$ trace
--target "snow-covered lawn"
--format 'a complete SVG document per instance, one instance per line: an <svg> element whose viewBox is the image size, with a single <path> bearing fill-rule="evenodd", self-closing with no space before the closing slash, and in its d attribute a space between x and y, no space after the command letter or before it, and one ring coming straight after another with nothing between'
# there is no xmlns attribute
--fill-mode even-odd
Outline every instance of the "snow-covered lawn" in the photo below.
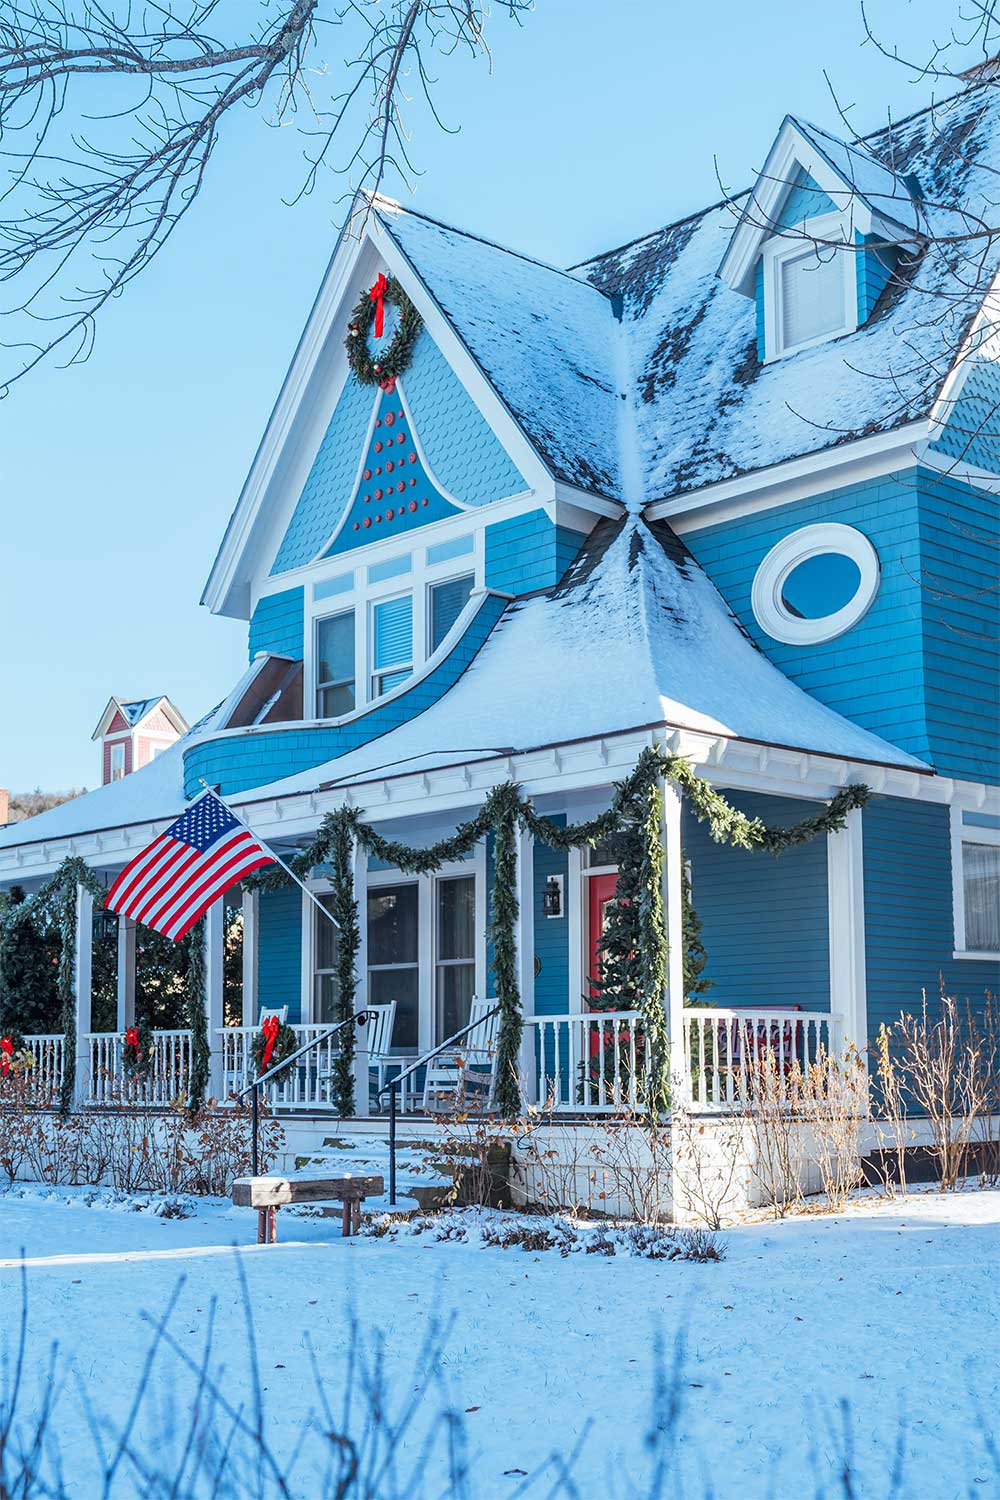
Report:
<svg viewBox="0 0 1000 1500"><path fill-rule="evenodd" d="M213 1349L230 1400L248 1400L245 1327L233 1247L238 1242L252 1303L272 1443L288 1454L317 1406L310 1343L335 1410L344 1380L351 1312L382 1336L399 1400L427 1381L414 1367L432 1318L453 1318L440 1368L441 1389L430 1382L424 1416L449 1399L464 1416L473 1465L472 1500L509 1496L553 1453L583 1446L574 1463L579 1496L644 1496L659 1335L668 1367L683 1340L677 1464L665 1493L720 1500L843 1494L835 1479L847 1445L853 1445L858 1498L1000 1496L1000 1463L988 1443L1000 1439L1000 1192L917 1193L896 1202L859 1201L844 1215L752 1224L725 1232L726 1260L717 1264L483 1248L475 1226L469 1243L439 1242L430 1234L342 1241L333 1220L280 1215L277 1247L253 1247L254 1214L202 1202L190 1218L168 1219L71 1190L19 1188L0 1198L0 1343L12 1337L21 1247L27 1264L32 1397L38 1392L50 1343L57 1340L106 1418L123 1419L151 1332L141 1313L158 1315L184 1276L170 1329L198 1360L212 1298L218 1301ZM67 1381L57 1400L61 1450L74 1456L73 1500L94 1496L93 1445L75 1386ZM181 1406L193 1377L165 1350L154 1370L153 1395ZM893 1491L889 1479L901 1426L905 1484ZM318 1498L323 1491L304 1480L295 1494ZM152 1405L141 1428L155 1442Z"/></svg>

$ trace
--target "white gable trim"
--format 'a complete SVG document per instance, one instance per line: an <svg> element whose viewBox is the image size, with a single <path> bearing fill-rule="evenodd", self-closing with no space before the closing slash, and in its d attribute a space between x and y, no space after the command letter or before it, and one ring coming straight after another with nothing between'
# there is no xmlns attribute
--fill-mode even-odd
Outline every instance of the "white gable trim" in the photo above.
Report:
<svg viewBox="0 0 1000 1500"><path fill-rule="evenodd" d="M882 230L889 239L914 242L914 230L896 222L889 211L869 203L854 184L844 177L791 117L786 116L753 188L746 196L740 219L718 270L718 276L735 290L748 297L754 296L754 270L761 247L768 238L789 234L776 227L780 206L790 190L798 169L804 169L831 200L837 211L848 216L850 227L863 235Z"/></svg>
<svg viewBox="0 0 1000 1500"><path fill-rule="evenodd" d="M251 585L272 564L349 373L343 342L343 325L362 285L371 280L382 263L404 284L437 346L521 474L543 502L554 498L554 479L432 299L426 287L373 212L359 231L352 230L364 208L355 207L335 250L209 576L201 599L213 612L249 618Z"/></svg>

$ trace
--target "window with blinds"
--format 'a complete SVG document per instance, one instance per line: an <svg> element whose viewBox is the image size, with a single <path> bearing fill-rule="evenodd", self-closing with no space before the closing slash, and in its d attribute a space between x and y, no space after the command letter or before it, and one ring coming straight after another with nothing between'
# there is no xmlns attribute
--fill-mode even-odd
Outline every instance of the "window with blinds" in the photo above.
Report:
<svg viewBox="0 0 1000 1500"><path fill-rule="evenodd" d="M445 638L464 608L471 594L474 582L473 575L468 575L431 586L429 594L430 648L432 654Z"/></svg>
<svg viewBox="0 0 1000 1500"><path fill-rule="evenodd" d="M413 606L412 595L407 594L375 604L372 609L372 696L377 697L389 691L411 675L413 663Z"/></svg>
<svg viewBox="0 0 1000 1500"><path fill-rule="evenodd" d="M320 718L336 717L349 712L355 708L355 640L354 611L350 611L318 620L315 627L316 695L316 714Z"/></svg>
<svg viewBox="0 0 1000 1500"><path fill-rule="evenodd" d="M782 347L787 350L841 330L845 322L845 273L841 253L827 248L819 252L811 247L803 253L783 260L780 265L780 326Z"/></svg>
<svg viewBox="0 0 1000 1500"><path fill-rule="evenodd" d="M994 953L1000 952L1000 845L977 844L969 842L962 845L962 855L965 922L965 948L970 951Z"/></svg>

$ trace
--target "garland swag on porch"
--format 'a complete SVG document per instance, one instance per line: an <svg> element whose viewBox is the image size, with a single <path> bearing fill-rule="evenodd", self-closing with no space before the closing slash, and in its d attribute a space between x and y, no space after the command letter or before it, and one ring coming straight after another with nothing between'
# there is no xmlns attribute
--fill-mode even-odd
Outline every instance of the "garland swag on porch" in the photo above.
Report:
<svg viewBox="0 0 1000 1500"><path fill-rule="evenodd" d="M670 1104L668 1026L664 1002L668 954L662 887L663 851L661 836L662 782L669 779L687 799L714 841L748 851L762 850L778 855L815 837L843 829L849 813L867 802L870 788L860 783L839 791L824 810L788 828L773 827L741 811L694 771L687 760L658 746L642 752L632 773L616 785L608 809L593 819L562 828L538 813L514 782L494 787L476 816L433 845L422 849L380 836L355 807L326 814L314 840L290 864L299 879L321 864L331 867L332 912L340 926L338 961L338 1020L347 1020L356 1010L356 966L360 928L352 871L357 848L405 874L431 874L447 863L468 857L482 837L494 835L494 881L490 929L496 997L501 1013L496 1104L505 1117L515 1116L521 1106L515 1070L524 1026L516 960L517 888L517 845L519 828L554 850L594 846L625 829L637 835L639 856L630 908L634 911L639 1003L649 1054L651 1085L647 1108L662 1113ZM342 1117L354 1112L354 1028L346 1028L333 1079L333 1100ZM253 875L246 883L264 889L279 889L289 878L279 866Z"/></svg>

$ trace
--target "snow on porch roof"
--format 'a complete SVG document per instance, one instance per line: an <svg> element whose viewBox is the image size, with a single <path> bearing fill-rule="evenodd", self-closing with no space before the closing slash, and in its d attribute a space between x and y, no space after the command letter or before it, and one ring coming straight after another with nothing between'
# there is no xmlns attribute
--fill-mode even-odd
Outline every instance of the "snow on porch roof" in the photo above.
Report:
<svg viewBox="0 0 1000 1500"><path fill-rule="evenodd" d="M785 677L747 638L713 585L668 528L631 518L600 523L565 582L551 591L512 603L469 668L447 695L420 716L358 750L313 769L244 794L245 801L316 789L320 784L477 759L495 753L600 736L660 722L704 732L793 747L840 757L922 769L922 763L817 702Z"/></svg>
<svg viewBox="0 0 1000 1500"><path fill-rule="evenodd" d="M622 489L617 440L620 388L614 377L617 327L611 299L586 280L381 199L375 210L379 222L392 238L555 478L607 498L620 499Z"/></svg>

